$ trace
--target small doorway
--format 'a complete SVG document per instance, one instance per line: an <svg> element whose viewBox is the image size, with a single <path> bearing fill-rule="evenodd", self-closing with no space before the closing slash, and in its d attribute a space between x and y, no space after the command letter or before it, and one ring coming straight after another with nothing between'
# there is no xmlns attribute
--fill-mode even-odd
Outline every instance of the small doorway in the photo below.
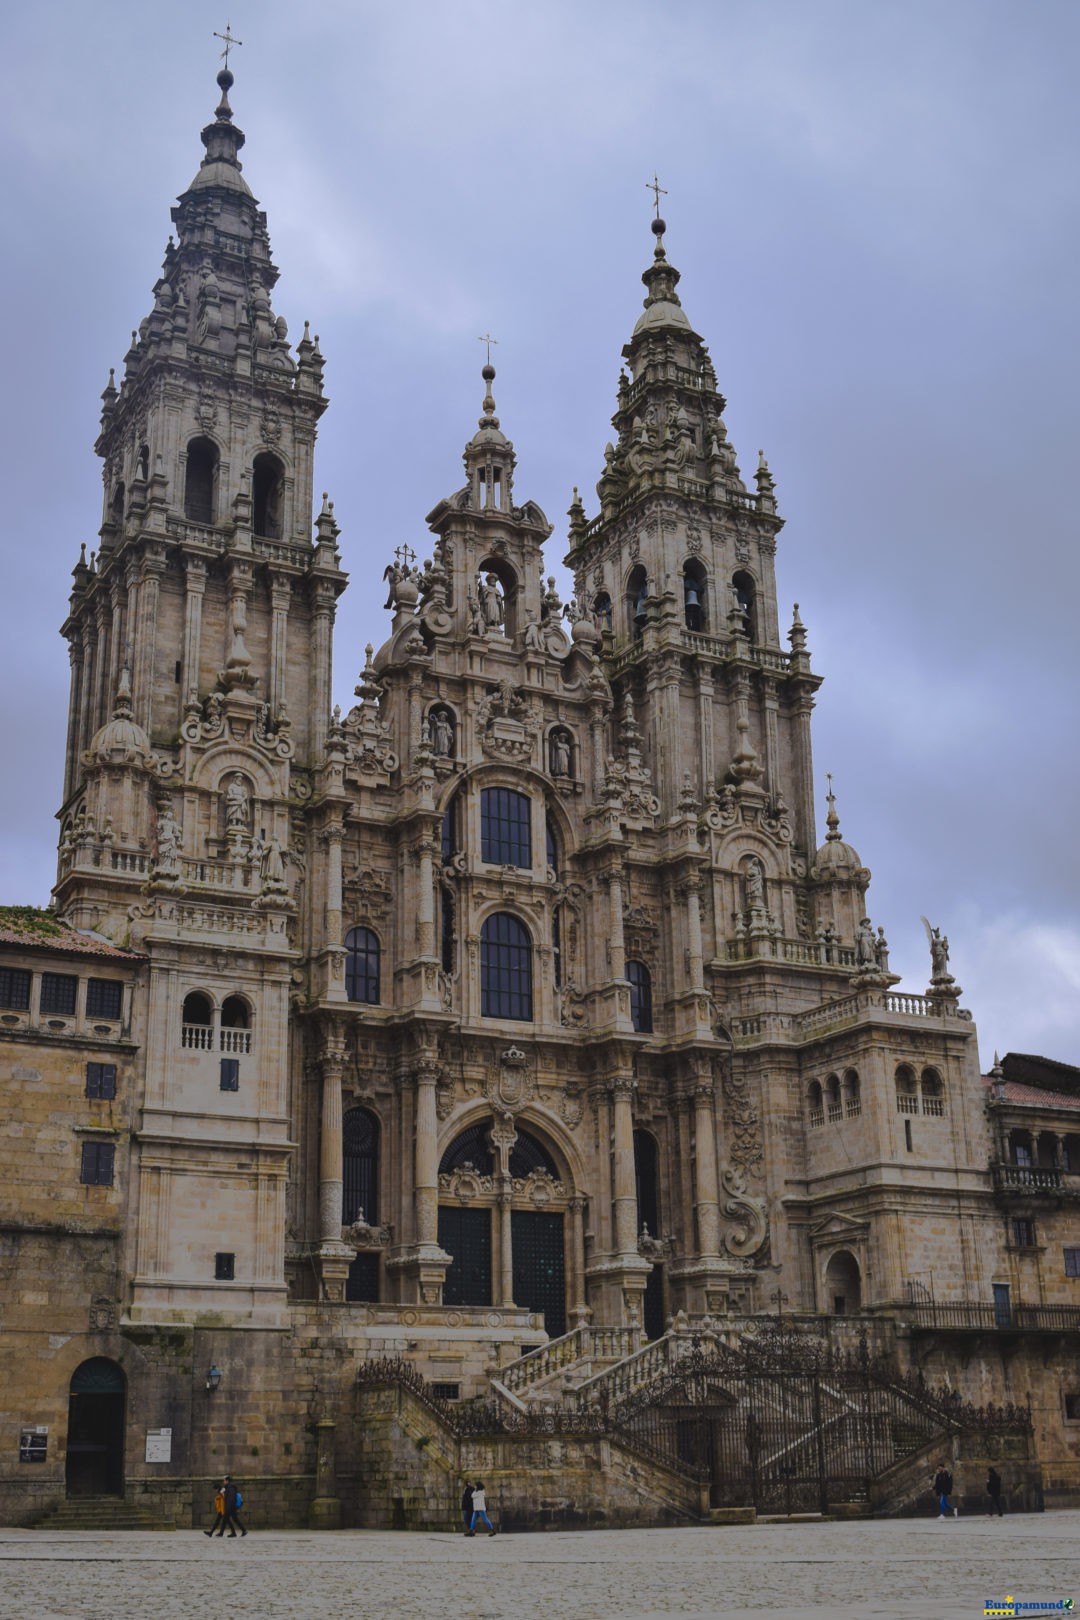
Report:
<svg viewBox="0 0 1080 1620"><path fill-rule="evenodd" d="M66 1490L69 1497L96 1496L124 1496L124 1431L126 1386L122 1369L113 1361L99 1357L83 1362L73 1374L69 1388L68 1434L66 1456Z"/></svg>
<svg viewBox="0 0 1080 1620"><path fill-rule="evenodd" d="M543 1313L549 1338L561 1337L566 1331L565 1276L563 1214L543 1211L511 1210L511 1236L513 1255L513 1296L515 1304L530 1311Z"/></svg>
<svg viewBox="0 0 1080 1620"><path fill-rule="evenodd" d="M999 1329L1009 1329L1012 1325L1012 1312L1011 1307L1010 1284L992 1284L994 1300L995 1326Z"/></svg>

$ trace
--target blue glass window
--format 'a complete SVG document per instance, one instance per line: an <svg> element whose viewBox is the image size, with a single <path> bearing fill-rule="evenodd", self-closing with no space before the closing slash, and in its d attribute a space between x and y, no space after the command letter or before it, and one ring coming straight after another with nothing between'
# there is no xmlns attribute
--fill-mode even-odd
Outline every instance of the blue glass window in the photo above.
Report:
<svg viewBox="0 0 1080 1620"><path fill-rule="evenodd" d="M346 993L349 1001L378 1004L380 1000L380 945L377 937L370 929L359 927L350 930L346 936Z"/></svg>
<svg viewBox="0 0 1080 1620"><path fill-rule="evenodd" d="M495 913L482 926L480 940L481 1016L532 1021L532 944L527 930L518 919L508 913Z"/></svg>

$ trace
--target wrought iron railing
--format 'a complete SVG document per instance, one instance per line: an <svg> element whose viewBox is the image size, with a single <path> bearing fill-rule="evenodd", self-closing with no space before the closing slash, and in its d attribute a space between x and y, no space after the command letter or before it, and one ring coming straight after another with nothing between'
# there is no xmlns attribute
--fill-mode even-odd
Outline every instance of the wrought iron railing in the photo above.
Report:
<svg viewBox="0 0 1080 1620"><path fill-rule="evenodd" d="M911 1327L924 1330L965 1331L1010 1331L1045 1332L1080 1331L1080 1306L1003 1304L964 1301L910 1305L898 1308L898 1316Z"/></svg>

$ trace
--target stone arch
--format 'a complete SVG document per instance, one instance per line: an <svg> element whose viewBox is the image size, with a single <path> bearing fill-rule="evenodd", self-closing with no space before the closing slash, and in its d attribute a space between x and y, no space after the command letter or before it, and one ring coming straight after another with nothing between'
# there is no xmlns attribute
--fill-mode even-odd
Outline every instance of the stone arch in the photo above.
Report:
<svg viewBox="0 0 1080 1620"><path fill-rule="evenodd" d="M69 1497L96 1496L124 1496L124 1437L127 1382L122 1366L111 1359L99 1356L86 1359L75 1368L69 1383L68 1424L65 1465L66 1490Z"/></svg>
<svg viewBox="0 0 1080 1620"><path fill-rule="evenodd" d="M506 637L512 640L524 627L523 597L524 589L516 569L503 557L491 552L478 562L476 573L482 578L488 574L495 575L502 590L504 620L502 628Z"/></svg>
<svg viewBox="0 0 1080 1620"><path fill-rule="evenodd" d="M862 1274L858 1259L850 1249L839 1249L832 1252L824 1268L824 1285L827 1314L835 1315L858 1315L862 1307Z"/></svg>

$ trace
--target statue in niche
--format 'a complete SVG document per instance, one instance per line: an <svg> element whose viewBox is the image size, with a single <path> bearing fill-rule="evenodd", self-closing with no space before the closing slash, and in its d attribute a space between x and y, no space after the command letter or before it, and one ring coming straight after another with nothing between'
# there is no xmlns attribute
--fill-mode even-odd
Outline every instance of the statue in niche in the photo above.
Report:
<svg viewBox="0 0 1080 1620"><path fill-rule="evenodd" d="M227 828L230 832L247 831L250 811L248 790L241 772L234 772L231 777L225 795L226 817Z"/></svg>
<svg viewBox="0 0 1080 1620"><path fill-rule="evenodd" d="M553 776L566 777L570 775L571 759L571 746L569 737L565 731L556 731L552 733L550 744L551 772Z"/></svg>
<svg viewBox="0 0 1080 1620"><path fill-rule="evenodd" d="M439 709L431 716L434 750L438 758L452 758L454 750L454 727L449 713L444 709Z"/></svg>
<svg viewBox="0 0 1080 1620"><path fill-rule="evenodd" d="M479 613L483 633L492 634L500 632L504 621L504 601L497 576L489 572L482 579L478 576L477 582Z"/></svg>
<svg viewBox="0 0 1080 1620"><path fill-rule="evenodd" d="M745 879L746 901L748 909L753 910L764 909L765 901L764 872L759 860L752 858L745 869Z"/></svg>
<svg viewBox="0 0 1080 1620"><path fill-rule="evenodd" d="M284 861L280 844L276 836L272 836L264 846L261 858L261 875L263 884L266 888L279 891L286 887Z"/></svg>
<svg viewBox="0 0 1080 1620"><path fill-rule="evenodd" d="M163 799L159 807L157 822L157 869L163 872L175 872L177 868L181 837L181 828L173 813L171 803Z"/></svg>

